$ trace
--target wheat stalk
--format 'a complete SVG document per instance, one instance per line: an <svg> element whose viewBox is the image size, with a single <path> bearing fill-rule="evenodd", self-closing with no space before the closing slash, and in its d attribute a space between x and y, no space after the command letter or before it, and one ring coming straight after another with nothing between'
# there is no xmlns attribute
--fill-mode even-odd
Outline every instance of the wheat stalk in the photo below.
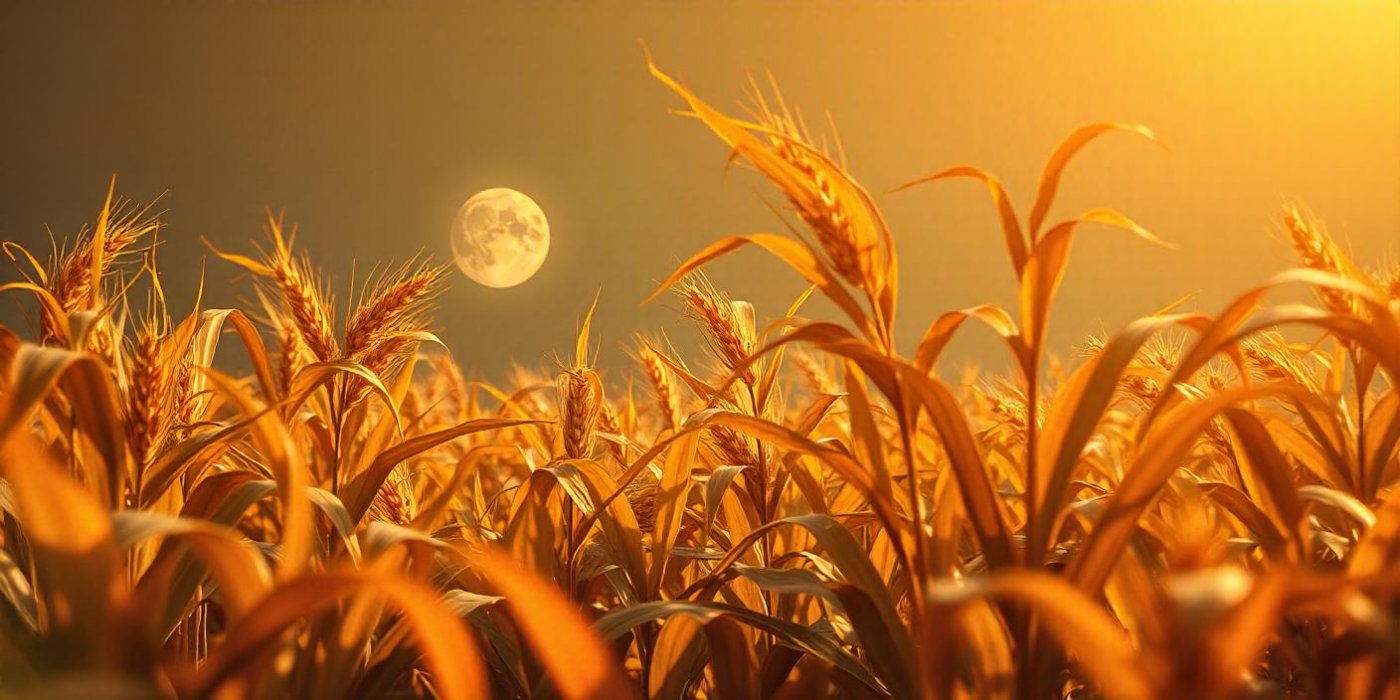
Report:
<svg viewBox="0 0 1400 700"><path fill-rule="evenodd" d="M1010 435L1023 437L1028 423L1028 412L1025 398L1015 393L1010 389L1003 386L994 385L981 391L988 402L988 409L994 417L1010 428Z"/></svg>
<svg viewBox="0 0 1400 700"><path fill-rule="evenodd" d="M1301 211L1296 205L1284 206L1283 223L1301 263L1309 268L1356 279L1356 270L1342 250L1317 220ZM1352 296L1330 287L1315 286L1315 291L1319 299L1327 309L1337 314L1354 315L1359 312L1359 304Z"/></svg>
<svg viewBox="0 0 1400 700"><path fill-rule="evenodd" d="M408 273L407 269L392 277L381 281L372 295L358 307L347 324L345 348L346 354L352 356L366 349L375 337L396 331L416 331L422 329L421 317L428 303L438 291L445 267L420 266Z"/></svg>
<svg viewBox="0 0 1400 700"><path fill-rule="evenodd" d="M558 410L564 456L570 459L583 459L591 456L594 440L594 433L601 409L601 397L598 391L599 384L597 377L591 370L585 368L567 369L560 373L557 380Z"/></svg>
<svg viewBox="0 0 1400 700"><path fill-rule="evenodd" d="M751 85L750 93L756 104L755 115L776 155L792 169L805 184L800 193L784 187L785 193L799 217L813 232L819 246L826 256L833 270L853 286L863 287L870 278L874 248L862 243L853 223L851 204L839 192L836 186L837 174L825 153L813 146L811 137L801 120L789 110L774 86L777 108L771 108L756 85Z"/></svg>
<svg viewBox="0 0 1400 700"><path fill-rule="evenodd" d="M416 335L402 332L391 332L373 336L368 346L352 359L380 378L392 375L403 368L420 341ZM363 380L356 378L351 381L350 405L357 403L367 395L371 386Z"/></svg>
<svg viewBox="0 0 1400 700"><path fill-rule="evenodd" d="M623 437L623 430L621 422L615 411L607 401L603 400L600 404L600 409L598 413L597 426L602 431L618 437ZM604 440L609 453L618 464L626 464L627 460L624 446L615 440Z"/></svg>
<svg viewBox="0 0 1400 700"><path fill-rule="evenodd" d="M1281 338L1275 334L1265 334L1248 340L1240 345L1240 350L1251 368L1263 380L1277 382L1289 382L1308 387L1314 386L1311 374L1288 347Z"/></svg>
<svg viewBox="0 0 1400 700"><path fill-rule="evenodd" d="M1123 378L1123 388L1129 397L1145 406L1149 407L1156 403L1161 396L1163 391L1161 385L1157 380L1139 373L1128 373Z"/></svg>
<svg viewBox="0 0 1400 700"><path fill-rule="evenodd" d="M732 372L744 367L740 375L741 380L749 384L754 382L755 376L752 366L745 366L754 349L756 340L750 312L745 319L745 308L714 288L703 275L697 275L677 289L691 316L696 320L715 355L725 369Z"/></svg>
<svg viewBox="0 0 1400 700"><path fill-rule="evenodd" d="M380 279L374 292L360 304L347 323L345 352L349 357L382 378L401 368L421 340L427 329L427 317L431 301L439 291L444 268L425 265L409 266ZM350 396L351 405L363 398L368 390L368 384L361 380L353 380Z"/></svg>
<svg viewBox="0 0 1400 700"><path fill-rule="evenodd" d="M712 426L708 431L712 438L713 444L725 464L740 466L759 466L759 458L755 441L750 437L728 426ZM731 412L739 412L739 406L728 398L721 398L717 403L718 408Z"/></svg>
<svg viewBox="0 0 1400 700"><path fill-rule="evenodd" d="M150 329L144 329L138 336L133 349L127 382L127 435L129 448L138 469L143 468L149 461L154 448L160 446L164 440L169 407L165 405L169 386L169 368L164 366L161 360L159 340Z"/></svg>
<svg viewBox="0 0 1400 700"><path fill-rule="evenodd" d="M66 311L72 312L84 307L94 284L100 284L102 275L116 264L127 249L143 237L159 228L159 219L146 217L149 207L129 211L126 202L118 202L110 215L111 220L105 232L102 249L101 264L97 272L100 278L94 279L93 261L95 237L89 234L68 254L59 261L54 272L50 277L50 291Z"/></svg>
<svg viewBox="0 0 1400 700"><path fill-rule="evenodd" d="M658 483L650 473L646 473L641 477L628 484L624 490L624 494L637 521L639 530L644 533L652 531L655 523Z"/></svg>
<svg viewBox="0 0 1400 700"><path fill-rule="evenodd" d="M335 337L333 315L330 306L319 285L313 281L315 277L305 262L298 263L286 256L272 266L273 278L281 295L285 308L299 333L301 341L319 361L328 361L340 358L340 349Z"/></svg>
<svg viewBox="0 0 1400 700"><path fill-rule="evenodd" d="M104 210L103 215L110 218L105 231L99 267L94 271L95 235L87 233L71 251L59 254L50 264L51 269L47 277L46 288L64 312L69 314L86 309L95 310L93 291L95 286L100 288L107 273L117 267L123 256L133 244L159 228L159 218L147 216L149 207L128 211L126 203L120 201ZM90 350L112 364L115 357L115 344L109 320L105 316L96 320L95 325L89 332L88 345ZM53 317L53 311L46 305L41 308L40 327L40 343L48 343L59 336L58 329L61 319Z"/></svg>
<svg viewBox="0 0 1400 700"><path fill-rule="evenodd" d="M660 352L651 341L644 337L638 337L636 357L650 386L665 427L673 430L678 427L681 408L680 403L680 390L670 369L662 358Z"/></svg>
<svg viewBox="0 0 1400 700"><path fill-rule="evenodd" d="M275 321L278 344L278 371L282 394L287 395L290 391L292 380L305 363L305 354L308 352L299 332L291 319L284 316L278 316Z"/></svg>
<svg viewBox="0 0 1400 700"><path fill-rule="evenodd" d="M197 381L191 354L187 349L181 355L180 360L172 374L170 394L173 411L167 438L167 447L173 442L188 436L190 429L200 418L201 399L196 391Z"/></svg>
<svg viewBox="0 0 1400 700"><path fill-rule="evenodd" d="M468 409L468 402L464 386L465 382L461 371L451 357L445 353L440 353L429 356L429 362L434 370L434 375L446 386L447 394L451 401L454 416L463 416Z"/></svg>
<svg viewBox="0 0 1400 700"><path fill-rule="evenodd" d="M366 513L367 517L374 521L386 522L401 526L407 526L416 518L418 505L407 470L399 465L391 473L379 490Z"/></svg>
<svg viewBox="0 0 1400 700"><path fill-rule="evenodd" d="M819 395L832 395L840 393L840 389L826 367L810 354L805 352L798 352L793 354L795 365L810 388Z"/></svg>

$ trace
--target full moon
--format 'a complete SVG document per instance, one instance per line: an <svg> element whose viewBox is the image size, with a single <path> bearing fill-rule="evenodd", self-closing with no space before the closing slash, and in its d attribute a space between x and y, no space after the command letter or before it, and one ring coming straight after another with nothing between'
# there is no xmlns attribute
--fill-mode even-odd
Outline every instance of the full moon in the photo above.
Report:
<svg viewBox="0 0 1400 700"><path fill-rule="evenodd" d="M549 226L543 211L531 198L516 190L505 188L492 188L473 195L459 209L451 229L451 243L455 262L459 269L472 280L487 287L504 288L516 286L531 278L542 265L547 255L550 241Z"/></svg>

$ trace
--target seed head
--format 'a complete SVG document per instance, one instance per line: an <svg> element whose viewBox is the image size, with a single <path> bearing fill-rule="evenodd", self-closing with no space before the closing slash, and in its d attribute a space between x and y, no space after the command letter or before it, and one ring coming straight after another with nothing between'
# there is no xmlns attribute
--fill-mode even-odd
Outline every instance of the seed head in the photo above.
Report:
<svg viewBox="0 0 1400 700"><path fill-rule="evenodd" d="M714 288L705 277L697 275L679 288L679 293L683 299L691 316L697 321L705 335L712 351L726 370L733 372L745 364L753 353L756 341L752 307L746 303L733 301L728 296ZM739 377L745 382L751 384L756 380L752 366L746 366Z"/></svg>
<svg viewBox="0 0 1400 700"><path fill-rule="evenodd" d="M565 456L570 459L583 459L591 456L594 440L594 433L599 418L601 398L601 384L596 374L592 370L581 368L565 370L558 375L557 384L559 420L562 433L562 443Z"/></svg>

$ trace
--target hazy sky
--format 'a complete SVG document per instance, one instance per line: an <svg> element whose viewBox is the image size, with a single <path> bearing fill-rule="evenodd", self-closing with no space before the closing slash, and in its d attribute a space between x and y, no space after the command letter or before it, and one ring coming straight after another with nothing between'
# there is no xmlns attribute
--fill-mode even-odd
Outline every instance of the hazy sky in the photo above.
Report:
<svg viewBox="0 0 1400 700"><path fill-rule="evenodd" d="M876 193L947 166L971 162L1000 174L1024 217L1043 158L1075 125L1102 120L1142 121L1160 133L1168 151L1123 135L1102 139L1069 170L1056 214L1066 217L1100 204L1118 208L1180 247L1172 252L1092 229L1081 235L1052 325L1051 341L1066 352L1088 332L1112 328L1193 291L1205 311L1291 262L1274 223L1284 199L1305 201L1368 264L1400 250L1400 2L1376 2L1066 3L361 2L5 3L0 15L0 238L47 250L46 225L62 237L93 218L113 172L121 194L144 201L165 193L164 272L174 298L193 291L206 252L199 237L245 252L259 236L264 206L281 207L300 225L299 243L333 276L342 297L353 271L425 250L446 261L451 216L472 192L499 185L523 190L545 208L554 235L550 257L534 280L511 290L481 288L454 271L439 314L442 335L461 361L498 378L511 359L541 365L555 349L566 350L594 289L603 289L597 331L609 364L632 331L682 328L671 303L638 308L638 302L678 261L719 236L781 227L761 198L779 201L751 172L724 168L725 149L697 123L668 113L678 100L645 74L643 41L663 66L719 107L737 107L748 72L773 71L787 98L815 119L832 114L854 174ZM899 332L907 345L937 313L981 302L1013 303L1012 277L988 197L974 184L954 182L878 197L895 231L903 266ZM792 275L758 251L746 251L711 268L716 283L776 315L802 287ZM207 261L210 304L230 304L249 289L228 263ZM954 356L971 360L993 346L974 334ZM0 300L4 323L21 323L18 295Z"/></svg>

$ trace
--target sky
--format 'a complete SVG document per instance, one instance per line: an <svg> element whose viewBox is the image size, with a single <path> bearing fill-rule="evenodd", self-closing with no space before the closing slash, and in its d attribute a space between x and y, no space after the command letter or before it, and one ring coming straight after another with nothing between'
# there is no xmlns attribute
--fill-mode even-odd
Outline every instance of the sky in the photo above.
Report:
<svg viewBox="0 0 1400 700"><path fill-rule="evenodd" d="M852 174L874 192L893 229L902 265L898 336L906 352L937 313L980 303L1014 304L1014 281L988 197L972 182L947 182L894 194L896 185L953 165L974 164L999 174L1024 217L1043 161L1057 141L1081 124L1109 120L1145 123L1161 136L1165 149L1123 134L1102 138L1069 168L1053 216L1067 217L1101 205L1119 209L1176 246L1171 251L1096 229L1081 234L1051 323L1050 346L1067 355L1088 334L1112 329L1191 294L1187 307L1208 311L1292 263L1277 222L1282 203L1298 200L1322 218L1365 266L1400 254L1400 2L870 2L231 2L135 2L4 3L0 16L0 235L40 253L94 218L113 174L120 194L165 209L161 265L174 312L186 312L202 270L207 279L206 306L225 306L250 298L250 284L202 243L246 253L260 237L265 208L281 209L299 227L298 242L332 279L342 302L367 270L423 252L448 262L451 218L470 194L492 187L514 187L538 201L550 220L551 254L534 279L510 290L481 287L454 270L436 316L441 336L460 363L498 379L513 362L543 367L570 350L579 318L600 289L595 335L606 367L625 362L621 347L637 330L689 337L674 300L638 304L679 261L723 235L783 230L779 197L749 170L725 167L726 149L697 122L671 113L679 101L645 72L644 44L660 66L718 107L738 109L749 76L772 72L787 99L814 121L836 124ZM744 251L709 267L716 286L755 304L761 318L778 316L804 285L760 251ZM972 332L949 353L955 362L1004 363L993 339ZM15 294L0 300L0 322L28 331L33 303ZM813 305L808 315L835 317L827 307Z"/></svg>

